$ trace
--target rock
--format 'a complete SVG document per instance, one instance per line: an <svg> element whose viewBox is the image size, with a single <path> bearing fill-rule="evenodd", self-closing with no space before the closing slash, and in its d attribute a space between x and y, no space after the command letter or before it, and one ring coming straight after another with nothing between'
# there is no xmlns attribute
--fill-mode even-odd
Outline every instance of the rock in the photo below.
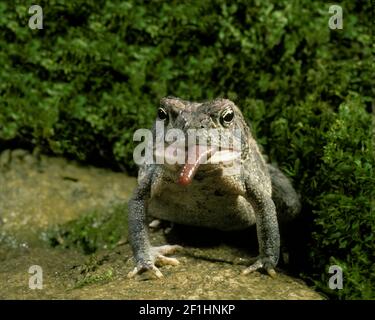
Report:
<svg viewBox="0 0 375 320"><path fill-rule="evenodd" d="M131 249L127 241L119 241L115 247L110 246L92 255L85 255L74 247L67 249L48 247L45 242L49 237L40 237L54 225L66 224L80 217L86 218L88 210L108 211L117 203L126 201L135 187L136 179L108 170L79 165L60 158L44 157L43 172L39 172L28 152L7 150L0 155L0 163L9 164L10 154L25 161L16 161L6 172L7 177L0 187L0 209L1 217L5 223L1 225L0 244L0 289L0 299L254 299L324 299L321 295L310 288L299 279L287 275L284 270L278 269L278 275L275 279L258 272L245 276L240 273L254 258L251 254L233 244L224 244L221 235L216 242L212 234L204 232L198 239L198 232L188 233L187 239L182 236L184 231L174 226L167 235L162 227L150 234L152 245L181 244L185 246L184 250L176 255L180 262L179 266L165 266L160 269L164 275L164 279L143 281L126 278L127 273L134 268ZM28 290L27 271L32 264L42 265L46 286L41 290ZM92 226L90 230L97 228L98 236L104 235L99 226ZM199 241L189 244L188 239ZM64 243L64 239L59 239L60 245ZM210 243L203 243L205 238ZM82 269L85 276L82 280Z"/></svg>
<svg viewBox="0 0 375 320"><path fill-rule="evenodd" d="M4 151L0 154L0 169L3 168L8 168L11 160L11 152L9 149Z"/></svg>
<svg viewBox="0 0 375 320"><path fill-rule="evenodd" d="M36 158L31 154L26 154L23 159L23 160L27 165L32 166L36 165L38 162Z"/></svg>
<svg viewBox="0 0 375 320"><path fill-rule="evenodd" d="M24 157L30 153L26 150L22 149L16 149L11 152L11 157L12 161L15 160L23 160Z"/></svg>

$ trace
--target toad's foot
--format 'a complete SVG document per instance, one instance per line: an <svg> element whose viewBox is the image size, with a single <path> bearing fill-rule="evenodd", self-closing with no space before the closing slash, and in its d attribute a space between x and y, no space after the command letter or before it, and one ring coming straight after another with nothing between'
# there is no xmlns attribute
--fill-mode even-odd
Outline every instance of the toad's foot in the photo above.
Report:
<svg viewBox="0 0 375 320"><path fill-rule="evenodd" d="M161 220L157 219L154 219L150 224L149 222L149 226L151 229L158 230L161 226Z"/></svg>
<svg viewBox="0 0 375 320"><path fill-rule="evenodd" d="M151 259L147 261L142 263L138 263L137 267L133 271L129 272L128 277L131 278L138 274L141 274L145 272L149 272L158 278L162 278L163 275L157 266L170 265L178 265L179 261L175 258L166 257L165 255L172 254L177 251L182 249L182 247L178 245L163 245L165 246L153 247L150 248L150 255Z"/></svg>
<svg viewBox="0 0 375 320"><path fill-rule="evenodd" d="M242 274L246 275L255 271L259 269L265 269L269 275L273 278L276 278L277 274L274 268L274 264L271 259L267 257L262 257L264 258L258 258L256 262L249 267L245 269L242 273Z"/></svg>

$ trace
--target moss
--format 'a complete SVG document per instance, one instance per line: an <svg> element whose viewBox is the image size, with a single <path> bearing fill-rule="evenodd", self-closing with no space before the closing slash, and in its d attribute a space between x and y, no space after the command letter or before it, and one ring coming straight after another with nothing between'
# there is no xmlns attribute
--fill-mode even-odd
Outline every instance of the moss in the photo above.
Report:
<svg viewBox="0 0 375 320"><path fill-rule="evenodd" d="M106 259L106 256L100 257L94 254L89 257L89 259L84 264L77 267L76 274L78 271L78 276L75 277L73 289L81 288L88 285L97 284L102 284L108 282L113 279L114 274L114 270L110 267L103 270L100 267Z"/></svg>
<svg viewBox="0 0 375 320"><path fill-rule="evenodd" d="M126 217L127 213L127 209L123 204L110 208L104 212L96 211L89 212L83 215L79 218L62 225L59 225L49 229L43 236L53 247L58 246L65 248L70 248L75 247L81 249L84 253L89 254L96 252L99 249L114 248L120 241L126 241L127 233L127 221Z"/></svg>

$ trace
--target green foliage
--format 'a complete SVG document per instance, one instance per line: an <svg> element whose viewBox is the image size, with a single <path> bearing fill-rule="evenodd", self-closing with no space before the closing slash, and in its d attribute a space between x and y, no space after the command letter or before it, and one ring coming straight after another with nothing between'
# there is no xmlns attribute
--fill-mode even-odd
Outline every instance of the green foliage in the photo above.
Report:
<svg viewBox="0 0 375 320"><path fill-rule="evenodd" d="M312 212L313 221L311 227L312 235L306 248L310 255L308 260L311 265L303 274L313 280L318 288L329 295L333 294L339 298L368 299L375 297L375 241L374 237L375 215L373 211L374 183L373 167L375 163L372 145L372 117L365 109L365 105L359 96L354 95L347 97L345 102L340 105L337 112L324 111L325 104L303 104L294 109L294 115L287 115L287 111L282 111L282 117L272 123L275 147L289 144L289 148L273 149L275 159L283 159L280 163L286 172L292 177L301 194L305 212ZM344 289L334 292L328 288L329 274L329 266L337 264L344 270Z"/></svg>
<svg viewBox="0 0 375 320"><path fill-rule="evenodd" d="M323 149L322 163L317 173L318 179L317 183L325 191L316 196L316 200L319 204L314 211L316 228L313 234L314 244L316 249L312 257L314 265L324 269L327 256L331 256L332 264L340 265L343 270L346 284L343 291L338 291L339 297L364 298L375 298L375 215L373 209L373 201L375 197L374 186L375 179L373 174L374 160L371 135L371 119L361 106L359 102L354 99L348 103L340 106L338 116L324 135L326 143ZM327 283L329 275L323 272L323 283Z"/></svg>
<svg viewBox="0 0 375 320"><path fill-rule="evenodd" d="M147 1L41 0L45 18L43 30L30 30L27 26L29 1L8 0L0 2L0 141L29 142L47 151L93 162L104 160L107 165L124 165L130 172L134 172L132 134L137 129L151 125L159 98L170 94L195 101L220 96L232 98L241 108L266 152L292 179L303 198L305 215L311 215L310 227L311 235L306 246L308 269L306 273L321 290L327 290L328 267L334 262L344 268L344 289L338 292L328 291L329 295L341 298L374 298L374 215L371 209L374 187L372 170L374 162L371 144L372 131L370 110L372 98L373 74L370 1L343 1L344 30L328 29L329 4L323 1L274 1L220 0L198 1Z"/></svg>
<svg viewBox="0 0 375 320"><path fill-rule="evenodd" d="M68 248L77 247L87 254L93 253L97 250L103 248L113 248L123 237L127 235L126 206L118 205L105 212L94 211L86 214L77 219L62 225L54 227L47 231L43 236L53 246L60 246L64 248Z"/></svg>

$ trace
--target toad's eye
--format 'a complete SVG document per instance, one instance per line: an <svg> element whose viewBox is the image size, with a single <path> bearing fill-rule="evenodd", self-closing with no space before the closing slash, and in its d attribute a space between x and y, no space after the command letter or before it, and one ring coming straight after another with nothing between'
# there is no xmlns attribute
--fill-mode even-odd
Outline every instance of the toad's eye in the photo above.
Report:
<svg viewBox="0 0 375 320"><path fill-rule="evenodd" d="M168 114L164 108L159 108L158 111L158 118L161 120L167 120L168 118Z"/></svg>
<svg viewBox="0 0 375 320"><path fill-rule="evenodd" d="M234 117L234 111L230 108L228 108L223 111L220 116L220 121L223 126L227 126L233 121Z"/></svg>

